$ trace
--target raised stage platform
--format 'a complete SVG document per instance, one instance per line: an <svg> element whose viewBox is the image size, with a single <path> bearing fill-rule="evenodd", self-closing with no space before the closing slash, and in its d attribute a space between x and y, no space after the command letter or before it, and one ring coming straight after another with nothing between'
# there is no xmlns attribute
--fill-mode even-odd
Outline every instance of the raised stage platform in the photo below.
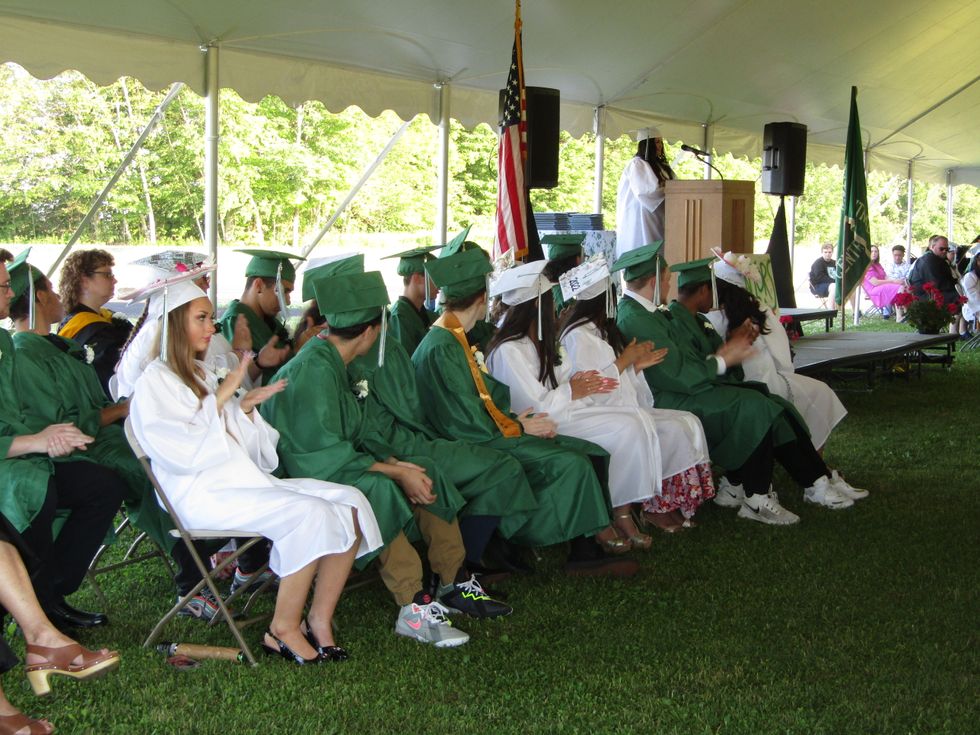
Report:
<svg viewBox="0 0 980 735"><path fill-rule="evenodd" d="M915 333L845 332L829 332L805 336L793 344L795 370L801 374L827 377L843 371L865 373L870 387L878 373L893 373L898 365L908 375L914 366L920 376L923 363L938 363L947 368L952 365L958 336L954 334L923 335Z"/></svg>

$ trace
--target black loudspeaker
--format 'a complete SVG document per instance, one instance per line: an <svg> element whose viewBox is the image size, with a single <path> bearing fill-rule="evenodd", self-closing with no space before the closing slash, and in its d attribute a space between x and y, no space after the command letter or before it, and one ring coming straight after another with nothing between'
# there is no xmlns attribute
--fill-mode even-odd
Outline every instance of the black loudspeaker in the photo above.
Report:
<svg viewBox="0 0 980 735"><path fill-rule="evenodd" d="M800 196L804 190L807 128L804 124L790 122L767 123L764 128L762 167L762 193L789 196Z"/></svg>
<svg viewBox="0 0 980 735"><path fill-rule="evenodd" d="M558 185L559 171L560 92L556 89L537 87L526 87L527 138L528 152L526 183L528 188L553 188ZM503 117L504 90L500 90L498 106L499 120Z"/></svg>

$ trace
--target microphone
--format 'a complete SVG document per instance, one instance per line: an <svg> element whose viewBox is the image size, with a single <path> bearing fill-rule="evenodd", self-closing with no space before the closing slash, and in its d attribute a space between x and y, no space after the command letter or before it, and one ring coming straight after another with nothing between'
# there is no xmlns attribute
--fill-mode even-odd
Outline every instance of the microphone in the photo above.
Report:
<svg viewBox="0 0 980 735"><path fill-rule="evenodd" d="M681 147L682 150L692 153L697 156L710 156L710 153L707 152L686 144L682 144Z"/></svg>

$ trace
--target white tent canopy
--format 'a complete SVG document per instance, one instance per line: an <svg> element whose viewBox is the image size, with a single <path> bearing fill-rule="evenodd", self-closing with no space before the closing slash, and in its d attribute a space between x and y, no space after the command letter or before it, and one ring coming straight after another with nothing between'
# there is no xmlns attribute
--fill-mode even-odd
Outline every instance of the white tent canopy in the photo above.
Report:
<svg viewBox="0 0 980 735"><path fill-rule="evenodd" d="M593 128L598 107L602 133L611 137L653 122L670 138L700 144L708 130L712 147L739 155L759 156L764 123L789 119L809 126L809 160L841 163L851 84L856 85L870 167L905 174L912 160L916 179L980 185L980 69L976 48L980 32L980 0L826 0L822 3L762 0L524 0L523 7L526 83L562 91L562 127L577 136ZM276 0L0 0L0 60L17 62L41 78L74 68L100 84L129 74L155 90L180 80L202 95L205 89L204 45L219 49L221 85L253 101L273 93L291 104L316 98L335 111L355 104L373 116L389 108L405 120L420 112L439 120L439 85L449 84L452 116L466 126L497 121L497 90L504 85L513 37L513 0L399 0Z"/></svg>

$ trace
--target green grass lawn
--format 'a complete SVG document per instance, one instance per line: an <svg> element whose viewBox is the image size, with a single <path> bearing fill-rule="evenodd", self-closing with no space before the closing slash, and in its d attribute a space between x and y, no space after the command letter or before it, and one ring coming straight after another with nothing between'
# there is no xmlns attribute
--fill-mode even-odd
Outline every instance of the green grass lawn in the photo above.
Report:
<svg viewBox="0 0 980 735"><path fill-rule="evenodd" d="M650 553L636 555L643 568L636 578L624 581L565 579L560 572L561 552L547 549L534 576L503 584L516 613L499 622L460 621L473 640L463 648L439 652L392 635L395 607L379 581L346 595L339 611L340 640L354 655L349 663L302 668L264 658L257 669L213 660L192 671L178 672L139 644L172 598L163 567L146 565L102 578L111 602L112 627L81 640L120 649L124 658L120 671L92 684L57 679L52 697L40 701L31 695L21 668L7 674L2 682L12 701L30 714L48 716L62 733L551 733L972 733L978 730L977 576L978 538L977 463L969 449L975 441L979 352L960 354L951 372L927 365L922 378L881 383L874 391L841 394L850 414L829 440L827 460L873 494L849 510L834 512L803 505L801 491L777 476L781 500L803 518L798 526L782 528L752 524L715 505L705 509L699 528L674 536L658 535ZM227 631L179 620L163 638L230 645ZM97 604L89 588L74 597L80 606ZM861 328L903 329L873 318ZM257 644L261 629L253 626L246 635Z"/></svg>

